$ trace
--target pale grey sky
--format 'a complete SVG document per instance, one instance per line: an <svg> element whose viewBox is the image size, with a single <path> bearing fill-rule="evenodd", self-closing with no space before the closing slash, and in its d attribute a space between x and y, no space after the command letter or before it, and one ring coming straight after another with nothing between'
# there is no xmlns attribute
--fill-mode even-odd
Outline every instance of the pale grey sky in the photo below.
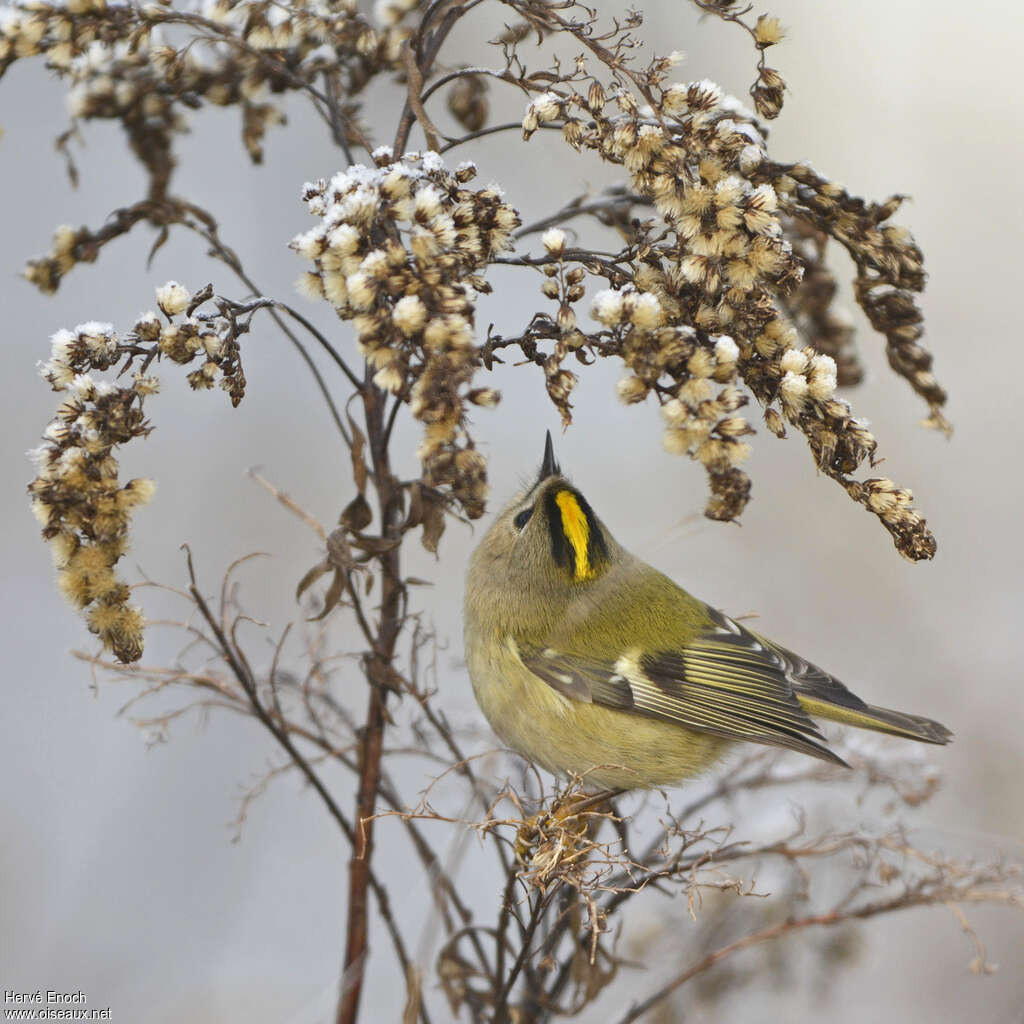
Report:
<svg viewBox="0 0 1024 1024"><path fill-rule="evenodd" d="M771 7L790 31L772 57L791 89L769 143L779 158L804 158L870 199L898 191L914 196L901 215L926 253L928 337L956 431L950 442L915 425L926 411L886 367L881 342L859 321L868 381L847 395L880 437L885 473L912 487L940 543L935 562L912 566L898 557L884 531L815 470L802 442L754 438L754 498L739 528L703 522L704 480L699 467L662 453L655 409L622 407L614 400L615 367L584 373L573 428L558 441L558 456L618 539L708 601L734 613L759 612L759 628L819 662L876 702L932 715L955 729L956 742L933 756L946 775L945 789L914 820L938 842L986 857L999 848L1024 856L1021 555L1020 388L1024 366L1017 309L1024 210L1016 178L1024 160L1018 55L1024 40L1024 8L1003 3L835 4L782 0ZM76 153L83 184L73 192L51 142L66 123L61 88L38 66L16 66L1 83L0 295L6 316L2 374L11 386L0 453L5 468L3 630L8 658L0 746L5 783L0 789L0 987L83 989L120 1022L234 1021L312 1024L330 1011L343 941L344 848L315 799L292 778L276 783L253 807L240 844L229 842L240 791L278 758L255 724L223 718L178 723L169 743L147 750L142 733L116 711L134 691L106 681L93 691L88 668L68 653L92 645L76 614L60 598L23 491L32 471L25 457L52 414L53 396L34 373L54 330L93 318L128 326L167 278L239 292L191 239L173 237L146 270L147 231L109 246L96 265L76 267L54 298L43 297L16 276L26 257L45 251L58 223L98 225L110 210L140 196L143 182L116 128L88 124ZM163 368L164 393L148 407L157 431L126 458L128 472L157 478L157 500L139 514L129 563L159 581L181 584L185 541L212 588L228 561L253 550L270 552L272 565L245 569L253 612L279 627L295 616L294 583L318 556L313 538L244 475L254 465L328 523L348 499L344 453L302 367L268 324L243 343L250 394L235 411L220 392L191 394L173 367ZM936 911L870 926L862 958L812 998L803 986L732 1004L735 1021L830 1019L845 1024L865 1019L1019 1021L1024 1010L1024 918L985 912L976 920L1001 971L994 979L968 976L969 949L952 917ZM221 212L224 233L267 293L288 296L302 265L285 244L310 222L298 195L302 183L341 167L318 124L293 104L288 128L269 132L264 167L252 169L241 152L235 111L204 113L181 141L177 191ZM538 462L544 428L558 426L534 367L501 372L505 401L476 418L498 504ZM538 135L525 151L515 137L475 152L482 179L500 181L511 203L534 215L550 208L551 159L564 167L565 192L611 180L597 162ZM712 78L742 96L753 74L749 39L667 1L647 3L646 37L689 54L681 79ZM452 524L437 562L415 553L413 573L437 580L430 597L436 628L450 642L441 664L446 706L464 723L478 720L460 657L462 573L476 534ZM488 304L479 321L509 325L539 293L527 280ZM383 962L370 965L368 1001L393 1020L395 988ZM411 469L417 431L402 425L397 443ZM172 655L177 641L153 635L147 661ZM347 801L353 783L341 774L330 779ZM165 598L145 595L146 606L171 613ZM426 779L409 768L409 799ZM327 314L318 321L346 338L345 328Z"/></svg>

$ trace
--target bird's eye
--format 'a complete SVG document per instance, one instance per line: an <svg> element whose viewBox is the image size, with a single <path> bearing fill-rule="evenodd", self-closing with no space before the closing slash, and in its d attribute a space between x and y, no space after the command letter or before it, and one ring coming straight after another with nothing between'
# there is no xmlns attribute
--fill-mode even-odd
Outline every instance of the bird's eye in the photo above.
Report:
<svg viewBox="0 0 1024 1024"><path fill-rule="evenodd" d="M521 532L533 514L533 507L527 507L518 513L514 519L514 526Z"/></svg>

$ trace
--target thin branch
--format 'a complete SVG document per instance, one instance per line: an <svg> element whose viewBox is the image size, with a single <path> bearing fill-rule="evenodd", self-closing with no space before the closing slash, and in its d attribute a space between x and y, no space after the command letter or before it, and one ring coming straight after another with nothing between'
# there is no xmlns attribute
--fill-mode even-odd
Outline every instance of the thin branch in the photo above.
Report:
<svg viewBox="0 0 1024 1024"><path fill-rule="evenodd" d="M320 332L290 307L276 300L272 303L276 308L269 310L269 314L298 352L310 370L339 432L347 446L351 447L352 441L330 390L313 360L295 332L289 327L278 313L278 309L287 313L306 328L345 374L357 389L361 389L361 384L335 349ZM180 222L204 238L213 248L216 255L231 268L254 295L262 295L262 291L248 275L234 251L221 241L214 219L189 203L189 208L192 212L204 214L198 224L184 217Z"/></svg>
<svg viewBox="0 0 1024 1024"><path fill-rule="evenodd" d="M342 371L356 390L361 391L363 386L362 382L358 379L337 350L312 323L290 306L278 300L274 305L285 312L304 327L317 341L329 356Z"/></svg>
<svg viewBox="0 0 1024 1024"><path fill-rule="evenodd" d="M459 146L476 139L507 131L522 130L522 121L515 121L482 128L446 142L437 152L443 154Z"/></svg>
<svg viewBox="0 0 1024 1024"><path fill-rule="evenodd" d="M789 919L751 933L710 953L689 968L680 973L646 999L633 1005L627 1013L619 1019L618 1024L630 1024L640 1018L650 1009L693 978L710 968L720 961L744 949L801 929L836 925L845 921L862 920L894 911L946 902L942 896L928 893L902 893L892 898L867 904L852 910L842 911L835 910L824 913ZM958 902L995 902L990 892L983 890L958 893L954 890L948 894L948 900Z"/></svg>
<svg viewBox="0 0 1024 1024"><path fill-rule="evenodd" d="M503 983L495 1004L494 1019L495 1024L504 1024L508 1019L508 1002L517 979L522 971L532 950L532 942L537 929L550 902L550 893L538 894L525 928L517 958Z"/></svg>
<svg viewBox="0 0 1024 1024"><path fill-rule="evenodd" d="M410 55L416 54L415 66L420 83L424 82L430 73L437 55L450 32L461 17L476 4L463 0L435 0L424 15L417 31L405 44ZM416 119L413 94L411 88L405 102L394 141L393 151L396 158L404 154L412 126ZM428 36L428 31L436 19L440 19L440 23ZM431 127L428 119L423 125L425 130ZM416 94L417 105L422 109Z"/></svg>

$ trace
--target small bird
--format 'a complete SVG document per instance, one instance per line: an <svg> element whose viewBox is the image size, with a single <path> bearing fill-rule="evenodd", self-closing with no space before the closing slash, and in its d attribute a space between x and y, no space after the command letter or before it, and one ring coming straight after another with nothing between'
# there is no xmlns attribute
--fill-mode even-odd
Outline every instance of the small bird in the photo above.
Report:
<svg viewBox="0 0 1024 1024"><path fill-rule="evenodd" d="M465 603L465 652L477 701L498 736L511 748L552 773L583 775L588 784L614 790L673 786L712 767L738 740L790 748L842 766L846 763L828 748L811 716L929 743L946 744L953 734L934 720L868 705L832 676L783 647L751 631L686 592L665 575L623 549L557 465L549 432L539 477L498 515L470 558Z"/></svg>

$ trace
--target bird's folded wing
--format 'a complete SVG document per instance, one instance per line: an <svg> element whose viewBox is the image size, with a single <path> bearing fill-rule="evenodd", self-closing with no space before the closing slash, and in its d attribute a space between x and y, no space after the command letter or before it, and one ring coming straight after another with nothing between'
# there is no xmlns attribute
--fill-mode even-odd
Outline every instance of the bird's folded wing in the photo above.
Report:
<svg viewBox="0 0 1024 1024"><path fill-rule="evenodd" d="M786 673L802 706L808 713L834 721L928 743L947 744L952 737L951 731L940 723L928 718L869 705L831 675L787 649L757 636L764 647L775 654L786 666Z"/></svg>
<svg viewBox="0 0 1024 1024"><path fill-rule="evenodd" d="M834 681L825 673L761 639L711 608L707 609L713 624L680 649L656 651L625 649L617 658L602 658L591 653L550 647L520 648L520 658L534 674L568 698L675 722L691 729L735 739L781 746L841 764L845 763L823 745L823 737L799 702L791 673L804 673L824 688Z"/></svg>

